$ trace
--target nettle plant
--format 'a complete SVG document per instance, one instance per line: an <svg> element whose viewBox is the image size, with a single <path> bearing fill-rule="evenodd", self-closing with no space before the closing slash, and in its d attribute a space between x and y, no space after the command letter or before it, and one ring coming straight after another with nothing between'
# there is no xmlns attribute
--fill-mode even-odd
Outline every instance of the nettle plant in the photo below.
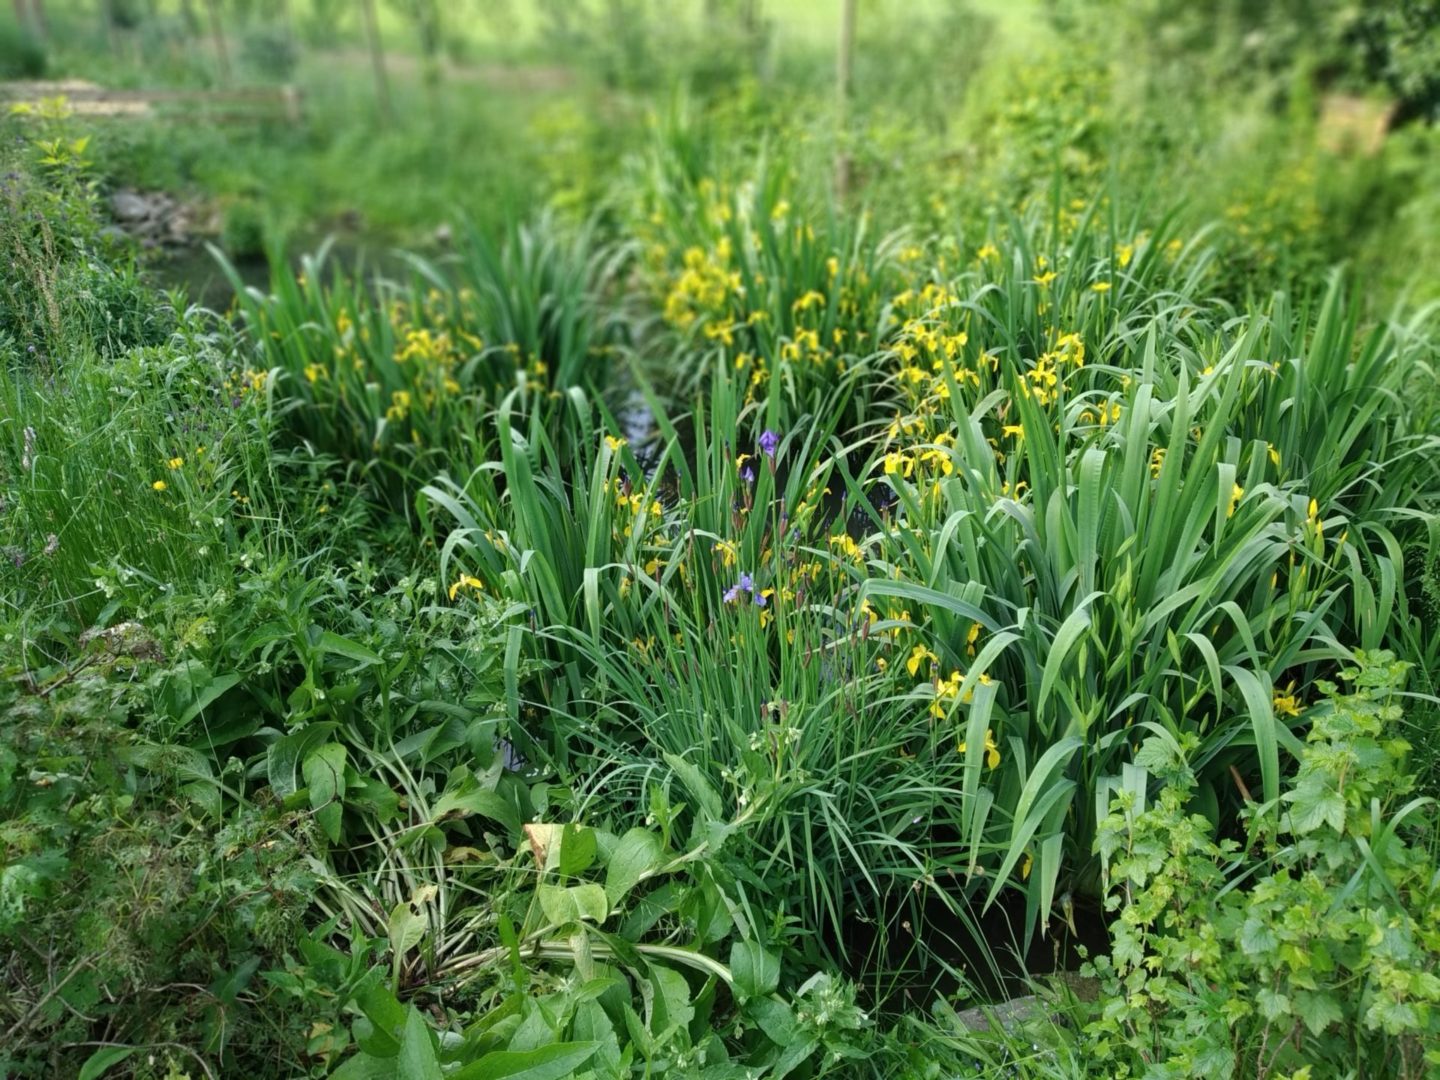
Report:
<svg viewBox="0 0 1440 1080"><path fill-rule="evenodd" d="M1092 964L1103 983L1101 1014L1085 1029L1097 1068L1104 1076L1189 1077L1431 1076L1440 1064L1440 879L1435 866L1433 800L1411 795L1414 778L1404 768L1408 745L1392 734L1403 715L1398 700L1407 665L1384 652L1355 653L1356 665L1341 671L1346 693L1327 681L1318 684L1328 700L1306 712L1312 724L1295 773L1280 796L1247 810L1247 843L1214 839L1209 820L1189 812L1196 782L1188 762L1196 740L1155 734L1141 746L1124 789L1116 793L1097 837L1112 912L1112 954ZM1150 776L1164 782L1153 803L1144 798Z"/></svg>

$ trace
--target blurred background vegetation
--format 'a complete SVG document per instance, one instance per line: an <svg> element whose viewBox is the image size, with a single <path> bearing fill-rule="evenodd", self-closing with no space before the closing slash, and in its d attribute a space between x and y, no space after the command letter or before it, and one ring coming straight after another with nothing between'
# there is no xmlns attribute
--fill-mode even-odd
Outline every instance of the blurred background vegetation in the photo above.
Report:
<svg viewBox="0 0 1440 1080"><path fill-rule="evenodd" d="M1287 274L1348 261L1391 296L1435 260L1433 120L1440 95L1432 3L1337 0L1193 5L1161 2L863 0L856 25L852 97L842 124L836 114L835 61L841 2L744 0L547 2L543 0L251 0L14 1L15 20L0 28L0 70L14 77L79 77L113 89L296 86L304 104L300 122L196 123L192 114L115 125L96 146L105 185L180 192L205 203L205 222L235 254L254 254L267 238L309 244L335 230L362 244L428 245L463 215L489 231L543 203L580 215L615 213L613 176L654 125L683 114L703 136L706 169L740 168L760 154L803 177L827 177L815 164L843 152L855 156L856 196L884 226L979 214L1044 192L1058 169L1070 197L1085 198L1118 173L1135 196L1180 204L1191 222L1227 221L1236 257Z"/></svg>

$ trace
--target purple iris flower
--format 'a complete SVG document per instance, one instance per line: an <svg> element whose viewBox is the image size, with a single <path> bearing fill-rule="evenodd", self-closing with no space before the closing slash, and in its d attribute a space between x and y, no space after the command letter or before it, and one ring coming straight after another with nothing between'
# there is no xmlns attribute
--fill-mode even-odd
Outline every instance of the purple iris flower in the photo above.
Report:
<svg viewBox="0 0 1440 1080"><path fill-rule="evenodd" d="M780 439L779 434L772 430L766 429L759 438L759 448L766 456L773 460L777 452Z"/></svg>
<svg viewBox="0 0 1440 1080"><path fill-rule="evenodd" d="M740 468L739 477L746 483L753 483L755 479L755 473L753 468L748 462Z"/></svg>
<svg viewBox="0 0 1440 1080"><path fill-rule="evenodd" d="M743 593L747 593L751 596L757 606L765 607L767 603L765 597L761 595L755 586L752 576L747 573L742 573L737 583L725 592L723 599L725 603L733 603L738 601Z"/></svg>

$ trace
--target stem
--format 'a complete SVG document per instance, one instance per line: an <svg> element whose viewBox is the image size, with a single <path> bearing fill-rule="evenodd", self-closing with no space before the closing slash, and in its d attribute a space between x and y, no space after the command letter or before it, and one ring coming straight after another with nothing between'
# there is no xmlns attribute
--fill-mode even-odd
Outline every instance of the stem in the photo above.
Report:
<svg viewBox="0 0 1440 1080"><path fill-rule="evenodd" d="M58 982L19 1020L7 1031L3 1041L9 1043L28 1026L50 1000L56 996L79 972L93 965L93 958L85 958L76 963L64 977ZM102 958L110 951L108 949L101 952L95 959Z"/></svg>

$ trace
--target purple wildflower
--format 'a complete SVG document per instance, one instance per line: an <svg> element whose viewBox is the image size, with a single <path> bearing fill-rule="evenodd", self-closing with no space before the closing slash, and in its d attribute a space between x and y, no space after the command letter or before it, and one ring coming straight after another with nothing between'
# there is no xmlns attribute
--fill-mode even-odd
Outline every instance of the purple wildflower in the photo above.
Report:
<svg viewBox="0 0 1440 1080"><path fill-rule="evenodd" d="M752 455L748 454L741 454L736 459L736 464L739 476L742 481L748 484L753 483L755 479L755 474Z"/></svg>
<svg viewBox="0 0 1440 1080"><path fill-rule="evenodd" d="M759 438L759 450L773 461L777 452L780 439L779 434L772 430L766 429Z"/></svg>
<svg viewBox="0 0 1440 1080"><path fill-rule="evenodd" d="M767 601L756 588L752 576L742 572L736 584L726 591L723 597L724 602L728 604L737 602L743 593L748 593L758 606L765 606Z"/></svg>

